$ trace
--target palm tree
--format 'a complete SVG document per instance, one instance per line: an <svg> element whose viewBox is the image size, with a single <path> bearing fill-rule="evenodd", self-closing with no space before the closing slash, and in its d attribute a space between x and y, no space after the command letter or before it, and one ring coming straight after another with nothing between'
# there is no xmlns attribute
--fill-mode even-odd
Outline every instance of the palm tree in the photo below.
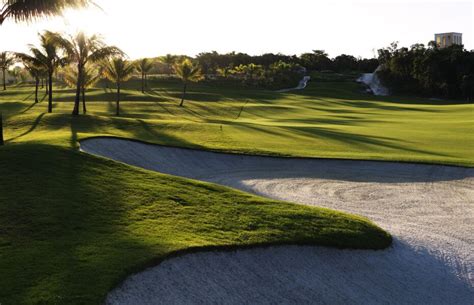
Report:
<svg viewBox="0 0 474 305"><path fill-rule="evenodd" d="M188 82L195 82L201 80L203 77L200 68L192 63L189 59L185 59L180 63L176 63L174 66L174 70L177 76L182 80L184 85L183 90L182 98L179 106L182 107L184 103L186 92Z"/></svg>
<svg viewBox="0 0 474 305"><path fill-rule="evenodd" d="M38 95L40 80L41 75L44 73L44 67L38 66L33 63L29 64L28 63L24 63L26 69L33 78L34 78L35 82L35 103L38 103Z"/></svg>
<svg viewBox="0 0 474 305"><path fill-rule="evenodd" d="M49 37L52 33L47 31L45 33L39 35L41 43L40 42L41 47L37 48L33 46L30 46L30 51L33 55L22 54L20 53L16 55L20 57L24 58L35 63L35 66L41 67L39 66L45 67L46 72L48 80L47 86L48 90L48 113L52 113L53 86L53 76L57 68L65 63L64 58L60 58L58 54L58 50L57 46L53 43Z"/></svg>
<svg viewBox="0 0 474 305"><path fill-rule="evenodd" d="M120 97L121 83L126 81L130 79L134 73L135 67L132 63L119 57L120 58L115 58L106 62L104 66L104 74L107 79L115 83L117 88L116 109L116 115L119 116L120 114Z"/></svg>
<svg viewBox="0 0 474 305"><path fill-rule="evenodd" d="M87 88L93 87L100 79L100 75L98 71L92 67L87 67L87 65L84 69L82 76L81 89L83 109L83 113L85 114L87 113L86 100L86 95L85 93ZM64 71L64 80L69 87L74 88L77 86L78 76L77 70L70 66Z"/></svg>
<svg viewBox="0 0 474 305"><path fill-rule="evenodd" d="M146 86L147 88L147 75L152 68L153 67L153 63L146 58L143 59L138 62L137 66L137 70L141 73L141 88L143 94Z"/></svg>
<svg viewBox="0 0 474 305"><path fill-rule="evenodd" d="M161 60L163 63L167 65L168 75L169 77L170 75L172 70L172 66L175 64L176 60L176 56L170 54L166 54L168 55L162 57Z"/></svg>
<svg viewBox="0 0 474 305"><path fill-rule="evenodd" d="M46 68L42 64L38 62L33 58L26 56L28 55L22 54L18 54L22 61L25 68L31 76L35 81L35 103L38 103L38 92L40 83L40 79L44 74L46 70Z"/></svg>
<svg viewBox="0 0 474 305"><path fill-rule="evenodd" d="M29 21L41 17L58 15L66 8L74 8L86 6L93 2L89 0L3 0L0 10L0 26L8 18L13 18L16 22L23 21ZM0 112L0 145L3 145L3 135L2 116ZM48 106L48 112L52 112L52 89L50 86L50 94ZM48 70L48 74L50 77L50 81L51 83L52 75ZM4 90L5 88L5 70L4 72Z"/></svg>
<svg viewBox="0 0 474 305"><path fill-rule="evenodd" d="M6 90L6 73L9 68L15 63L15 58L8 53L10 52L1 52L0 55L0 69L2 70L3 80L3 90Z"/></svg>
<svg viewBox="0 0 474 305"><path fill-rule="evenodd" d="M8 18L13 18L16 22L25 21L30 21L38 18L52 16L61 14L62 11L67 8L75 8L87 6L92 3L90 0L2 0L2 6L0 9L0 26Z"/></svg>
<svg viewBox="0 0 474 305"><path fill-rule="evenodd" d="M1 111L0 114L0 146L3 146L4 145L3 130L3 115Z"/></svg>
<svg viewBox="0 0 474 305"><path fill-rule="evenodd" d="M83 77L85 66L89 63L97 63L106 59L114 55L120 55L124 53L121 50L113 46L106 46L99 36L95 35L88 37L82 32L80 32L75 36L66 38L58 33L50 33L49 37L53 44L62 49L66 54L69 62L77 66L77 76L76 92L73 115L78 115L79 113L80 99Z"/></svg>

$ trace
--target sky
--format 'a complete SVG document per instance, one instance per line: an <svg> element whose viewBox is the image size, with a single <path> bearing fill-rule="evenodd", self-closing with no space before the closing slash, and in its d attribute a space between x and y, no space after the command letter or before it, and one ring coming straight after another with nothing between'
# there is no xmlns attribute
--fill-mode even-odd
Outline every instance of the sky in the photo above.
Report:
<svg viewBox="0 0 474 305"><path fill-rule="evenodd" d="M214 50L222 53L234 51L255 55L269 53L299 54L317 49L326 51L332 57L343 54L372 58L377 49L388 46L392 41L399 41L400 46L409 46L415 43L427 43L434 38L434 33L445 32L461 32L466 49L474 49L474 0L397 0L244 0L136 0L132 1L108 0L94 0L100 9L95 7L79 10L68 10L62 16L20 25L8 20L0 28L0 50L26 52L28 44L38 43L37 33L47 30L74 33L81 30L91 34L100 33L107 43L121 48L132 59L144 57L154 57L170 53L191 55Z"/></svg>

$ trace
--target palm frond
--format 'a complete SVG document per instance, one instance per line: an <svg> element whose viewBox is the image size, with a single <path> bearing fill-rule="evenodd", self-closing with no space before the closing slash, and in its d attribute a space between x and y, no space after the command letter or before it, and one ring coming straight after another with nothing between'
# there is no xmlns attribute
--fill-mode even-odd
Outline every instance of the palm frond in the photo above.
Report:
<svg viewBox="0 0 474 305"><path fill-rule="evenodd" d="M7 18L11 18L16 22L21 22L34 20L39 18L60 15L65 8L76 8L85 7L91 5L96 5L90 0L3 0L1 5L0 14L0 26Z"/></svg>
<svg viewBox="0 0 474 305"><path fill-rule="evenodd" d="M59 33L47 31L43 35L45 38L44 44L53 46L56 48L62 49L66 54L66 55L70 60L71 61L75 60L78 56L78 49L76 45L73 40L74 39L68 39Z"/></svg>
<svg viewBox="0 0 474 305"><path fill-rule="evenodd" d="M93 53L89 56L89 61L93 63L97 63L107 59L113 56L117 56L118 55L123 56L124 52L120 49L114 46L107 46L105 47L97 48L93 48L95 49Z"/></svg>
<svg viewBox="0 0 474 305"><path fill-rule="evenodd" d="M92 67L88 67L84 69L82 77L82 84L85 88L89 88L94 86L100 79L100 75L96 68ZM76 68L72 66L69 66L64 69L63 74L63 80L68 86L72 88L76 88L78 81L78 72Z"/></svg>
<svg viewBox="0 0 474 305"><path fill-rule="evenodd" d="M153 62L146 58L144 58L138 62L137 67L138 72L147 74L153 67Z"/></svg>
<svg viewBox="0 0 474 305"><path fill-rule="evenodd" d="M198 66L194 64L189 59L185 59L180 63L175 63L173 67L177 76L181 78L184 82L193 81L191 82L196 82L204 78L203 77L201 70Z"/></svg>
<svg viewBox="0 0 474 305"><path fill-rule="evenodd" d="M0 68L5 69L7 69L15 63L16 59L10 52L1 52L0 55Z"/></svg>

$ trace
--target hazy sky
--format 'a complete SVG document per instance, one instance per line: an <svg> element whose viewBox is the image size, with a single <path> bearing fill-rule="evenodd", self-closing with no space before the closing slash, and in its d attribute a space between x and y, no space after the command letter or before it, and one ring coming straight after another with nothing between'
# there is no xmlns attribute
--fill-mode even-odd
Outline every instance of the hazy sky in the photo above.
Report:
<svg viewBox="0 0 474 305"><path fill-rule="evenodd" d="M409 46L417 42L426 43L432 39L435 32L462 32L466 49L474 49L474 1L376 0L371 1L345 0L202 0L136 0L132 1L106 0L95 0L102 10L95 8L77 11L67 11L64 16L27 24L17 25L10 21L0 27L0 50L25 51L28 43L37 43L37 33L45 29L74 33L78 30L102 34L106 41L121 48L132 58L157 56L168 53L194 55L200 52L215 50L219 52L241 51L251 54L273 53L298 54L316 49L324 49L333 57L342 53L372 58L376 49L386 46L393 41L399 41L401 45Z"/></svg>

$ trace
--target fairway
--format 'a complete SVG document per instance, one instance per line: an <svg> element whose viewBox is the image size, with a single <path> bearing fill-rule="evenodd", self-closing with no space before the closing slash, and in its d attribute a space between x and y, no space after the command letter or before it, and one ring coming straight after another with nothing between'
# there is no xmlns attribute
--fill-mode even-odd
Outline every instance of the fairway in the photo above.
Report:
<svg viewBox="0 0 474 305"><path fill-rule="evenodd" d="M409 161L474 166L474 105L455 101L445 101L408 97L376 97L365 94L358 84L350 81L310 83L306 90L284 93L199 84L190 87L189 98L184 107L178 107L182 88L178 81L158 81L151 81L151 88L143 95L139 90L139 81L131 81L125 85L121 118L115 117L115 96L112 90L95 88L89 92L88 116L72 118L68 115L72 110L73 90L61 88L57 90L53 115L45 114L46 102L32 104L32 87L18 86L0 94L0 108L7 116L6 140L11 143L32 142L76 146L76 139L94 135L111 135L145 140L160 144L253 154L379 160Z"/></svg>

